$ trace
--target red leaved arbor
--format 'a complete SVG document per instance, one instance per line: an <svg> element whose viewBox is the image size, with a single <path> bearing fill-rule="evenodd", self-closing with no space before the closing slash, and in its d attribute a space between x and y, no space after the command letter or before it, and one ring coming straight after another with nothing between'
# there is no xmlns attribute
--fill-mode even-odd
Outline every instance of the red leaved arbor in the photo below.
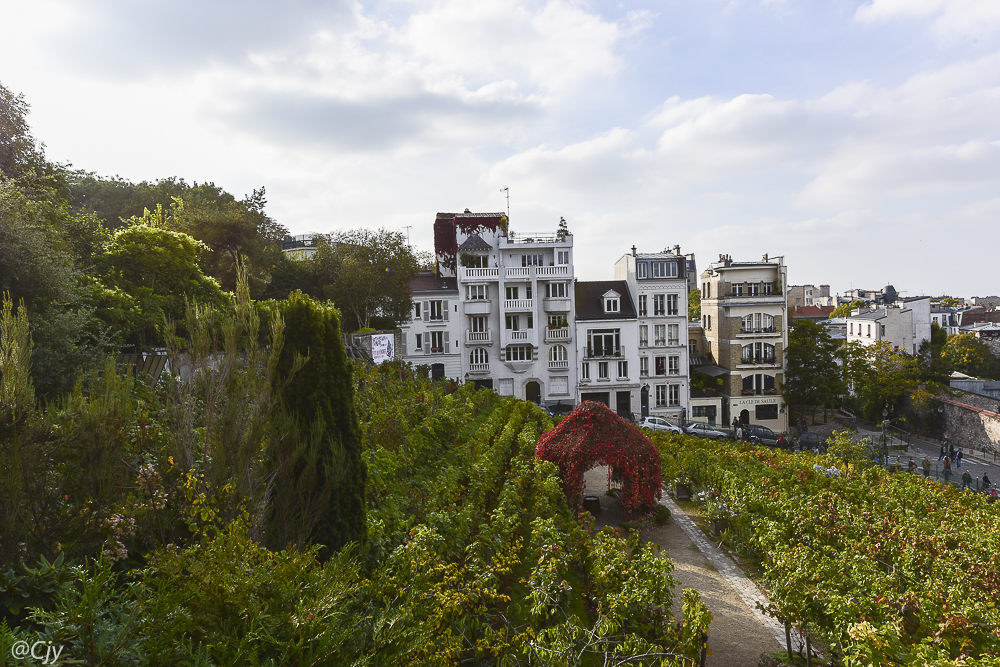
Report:
<svg viewBox="0 0 1000 667"><path fill-rule="evenodd" d="M582 403L556 427L539 438L535 450L536 458L553 462L559 467L566 494L571 506L578 505L583 483L583 474L596 464L607 465L610 469L612 479L622 483L622 503L627 515L631 515L638 510L648 510L661 495L661 469L659 453L650 441L633 426L601 403L587 401Z"/></svg>

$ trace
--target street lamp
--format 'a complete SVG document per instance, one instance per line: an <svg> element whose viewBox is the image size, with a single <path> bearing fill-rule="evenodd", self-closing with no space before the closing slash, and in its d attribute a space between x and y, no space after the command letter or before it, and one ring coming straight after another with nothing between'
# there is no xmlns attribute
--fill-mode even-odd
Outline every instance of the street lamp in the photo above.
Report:
<svg viewBox="0 0 1000 667"><path fill-rule="evenodd" d="M886 430L889 423L888 416L888 411L885 407L882 412L883 419L882 426L882 451L883 465L888 466L888 451Z"/></svg>

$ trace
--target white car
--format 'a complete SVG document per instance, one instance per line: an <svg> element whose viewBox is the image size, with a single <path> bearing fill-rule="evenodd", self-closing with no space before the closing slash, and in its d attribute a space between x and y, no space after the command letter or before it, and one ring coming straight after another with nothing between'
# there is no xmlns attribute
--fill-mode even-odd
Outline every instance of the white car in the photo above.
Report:
<svg viewBox="0 0 1000 667"><path fill-rule="evenodd" d="M728 434L718 430L706 423L695 422L690 424L686 427L686 433L711 440L716 440L726 438Z"/></svg>
<svg viewBox="0 0 1000 667"><path fill-rule="evenodd" d="M659 417L650 417L648 416L641 419L641 420L638 424L639 427L657 431L662 431L671 432L679 434L683 434L682 429Z"/></svg>

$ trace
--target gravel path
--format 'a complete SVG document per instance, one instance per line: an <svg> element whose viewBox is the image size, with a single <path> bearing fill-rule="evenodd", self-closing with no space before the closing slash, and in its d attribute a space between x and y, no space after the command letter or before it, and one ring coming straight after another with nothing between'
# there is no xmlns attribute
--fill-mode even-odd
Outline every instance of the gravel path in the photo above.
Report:
<svg viewBox="0 0 1000 667"><path fill-rule="evenodd" d="M670 501L672 517L664 526L642 531L644 541L656 543L674 562L676 569L673 576L679 583L675 596L674 615L680 617L681 592L685 588L695 588L713 615L709 631L709 646L713 653L708 658L707 665L733 667L757 667L761 653L781 650L783 646L764 624L762 616L749 607L744 598L752 599L756 587L743 576L736 566L708 541L695 525L684 521L686 517L682 510ZM601 512L595 516L596 527L620 526L623 520L622 510L616 498L607 496L607 467L596 467L586 473L584 479L584 492L589 495L597 495L601 500ZM709 554L705 554L682 527L685 522L698 540L699 534Z"/></svg>

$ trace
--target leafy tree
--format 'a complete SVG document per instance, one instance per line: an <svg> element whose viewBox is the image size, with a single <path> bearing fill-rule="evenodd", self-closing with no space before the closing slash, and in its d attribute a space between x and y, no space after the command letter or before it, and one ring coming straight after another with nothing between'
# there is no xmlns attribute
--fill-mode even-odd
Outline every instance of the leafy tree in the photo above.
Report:
<svg viewBox="0 0 1000 667"><path fill-rule="evenodd" d="M126 225L128 219L143 216L146 209L153 210L158 206L168 210L177 197L188 201L196 199L208 201L233 202L235 198L211 182L191 185L181 178L171 177L148 182L133 183L119 176L111 177L101 177L92 172L76 171L69 174L69 202L74 209L93 213L110 229L114 230Z"/></svg>
<svg viewBox="0 0 1000 667"><path fill-rule="evenodd" d="M789 340L786 356L786 367L784 391L791 406L799 406L804 413L806 405L812 405L814 410L816 405L829 406L846 391L840 367L837 361L838 343L831 338L826 328L810 320L799 320L793 327L789 335Z"/></svg>
<svg viewBox="0 0 1000 667"><path fill-rule="evenodd" d="M321 244L312 259L318 280L323 287L325 297L331 299L343 311L348 331L369 327L373 317L380 315L400 322L407 319L412 305L409 282L418 270L417 261L403 234L383 229L377 230L359 229L335 234Z"/></svg>
<svg viewBox="0 0 1000 667"><path fill-rule="evenodd" d="M701 317L701 298L699 289L696 288L689 291L688 299L689 301L689 321L699 321Z"/></svg>
<svg viewBox="0 0 1000 667"><path fill-rule="evenodd" d="M920 367L918 361L885 341L879 341L868 347L852 341L842 348L845 376L865 419L869 421L881 421L883 408L893 413L911 388L915 387L920 374Z"/></svg>
<svg viewBox="0 0 1000 667"><path fill-rule="evenodd" d="M841 304L835 307L829 316L829 318L849 317L854 309L865 307L866 303L860 300L856 300L848 304Z"/></svg>
<svg viewBox="0 0 1000 667"><path fill-rule="evenodd" d="M987 379L1000 379L1000 363L986 344L970 333L963 333L949 336L942 353L942 359L947 368L975 377Z"/></svg>
<svg viewBox="0 0 1000 667"><path fill-rule="evenodd" d="M948 334L934 321L931 325L931 338L921 342L917 355L921 368L921 380L928 382L933 382L947 385L950 369L943 356L944 350L948 340Z"/></svg>
<svg viewBox="0 0 1000 667"><path fill-rule="evenodd" d="M69 192L65 168L46 159L43 144L36 143L26 119L30 107L21 94L16 95L0 83L0 177L14 180L19 188L34 200L64 201Z"/></svg>
<svg viewBox="0 0 1000 667"><path fill-rule="evenodd" d="M367 467L361 456L362 446L354 398L353 371L343 343L338 313L332 306L320 304L299 291L277 306L285 325L286 336L278 368L277 382L286 383L282 405L293 424L293 436L272 450L271 456L287 473L276 490L278 508L294 505L297 498L305 500L332 485L327 505L320 509L309 541L325 546L320 555L325 560L346 544L366 542L367 536L365 501ZM308 360L288 381L288 373L297 366L297 358L308 356Z"/></svg>

